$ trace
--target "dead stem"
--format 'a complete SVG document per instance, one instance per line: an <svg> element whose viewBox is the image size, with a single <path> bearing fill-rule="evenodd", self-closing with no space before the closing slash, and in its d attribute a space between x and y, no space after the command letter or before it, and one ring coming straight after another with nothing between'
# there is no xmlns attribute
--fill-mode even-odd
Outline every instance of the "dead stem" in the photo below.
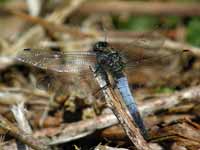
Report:
<svg viewBox="0 0 200 150"><path fill-rule="evenodd" d="M26 134L22 131L17 128L5 118L4 117L0 115L0 127L3 129L9 134L14 137L21 142L27 145L36 150L48 150L49 148L45 145L43 144L38 140L34 138L29 135Z"/></svg>
<svg viewBox="0 0 200 150"><path fill-rule="evenodd" d="M122 99L121 101L115 92L114 92L112 88L108 86L109 87L103 88L107 85L105 80L100 76L102 75L96 74L94 73L95 78L98 83L102 89L103 92L105 97L106 102L108 105L110 107L117 118L125 131L125 132L136 148L136 149L141 150L150 150L150 148L148 144L144 139L139 130L128 113L127 112L123 104L122 103ZM96 69L92 68L93 72L95 72L94 70Z"/></svg>
<svg viewBox="0 0 200 150"><path fill-rule="evenodd" d="M106 4L105 6L105 2L97 1L99 2L89 2L84 4L81 8L79 13L87 14L94 13L109 13L117 15L121 14L122 12L131 14L132 15L145 15L164 16L172 15L181 16L200 16L200 7L198 3L187 3L167 2L134 2L116 1L112 1L106 2Z"/></svg>

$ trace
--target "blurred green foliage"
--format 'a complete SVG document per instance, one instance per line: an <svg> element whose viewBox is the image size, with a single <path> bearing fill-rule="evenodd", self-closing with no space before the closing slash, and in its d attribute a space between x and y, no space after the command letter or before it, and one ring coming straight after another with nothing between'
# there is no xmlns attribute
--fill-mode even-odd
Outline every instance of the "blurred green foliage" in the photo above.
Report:
<svg viewBox="0 0 200 150"><path fill-rule="evenodd" d="M200 46L200 18L193 18L195 19L191 19L189 22L187 29L187 34L186 38L189 43L193 45Z"/></svg>
<svg viewBox="0 0 200 150"><path fill-rule="evenodd" d="M182 24L184 24L184 22L183 18L175 16L170 16L162 18L150 16L114 16L113 19L113 23L116 29L121 30L128 30L140 32L141 31L148 31L153 30L158 28L158 26L162 27L162 29L172 29L177 27L177 25ZM186 32L187 30L186 40L191 44L196 46L200 46L200 18L194 17L190 18L187 18L187 22L190 22L187 24L185 24Z"/></svg>
<svg viewBox="0 0 200 150"><path fill-rule="evenodd" d="M0 4L6 2L10 1L8 0L0 0Z"/></svg>
<svg viewBox="0 0 200 150"><path fill-rule="evenodd" d="M156 0L160 2L172 1L173 3L173 1L180 2L188 2L186 3L191 2L200 2L200 0ZM145 1L143 2L148 1L155 1L153 0L125 0L128 1Z"/></svg>
<svg viewBox="0 0 200 150"><path fill-rule="evenodd" d="M166 87L158 87L160 88L156 88L155 91L157 93L163 93L167 94L174 93L176 90L172 88Z"/></svg>
<svg viewBox="0 0 200 150"><path fill-rule="evenodd" d="M158 17L146 16L138 16L140 17L132 16L128 16L130 17L123 18L115 17L113 18L113 22L116 28L120 30L126 30L139 31L137 32L142 31L147 31L152 29L156 27L159 22L160 21L156 18Z"/></svg>
<svg viewBox="0 0 200 150"><path fill-rule="evenodd" d="M188 2L186 3L191 2L200 2L200 0L175 0L178 2Z"/></svg>
<svg viewBox="0 0 200 150"><path fill-rule="evenodd" d="M113 22L116 28L117 29L122 30L126 30L139 31L137 32L143 31L147 31L151 30L158 29L158 27L164 29L169 29L176 28L177 25L181 22L181 18L180 17L172 16L165 17L160 19L159 17L147 16L130 16L124 19L123 17L115 17L113 18Z"/></svg>
<svg viewBox="0 0 200 150"><path fill-rule="evenodd" d="M177 16L167 16L163 19L161 20L163 20L162 23L162 27L170 29L175 28L176 28L177 25L181 22L181 18Z"/></svg>

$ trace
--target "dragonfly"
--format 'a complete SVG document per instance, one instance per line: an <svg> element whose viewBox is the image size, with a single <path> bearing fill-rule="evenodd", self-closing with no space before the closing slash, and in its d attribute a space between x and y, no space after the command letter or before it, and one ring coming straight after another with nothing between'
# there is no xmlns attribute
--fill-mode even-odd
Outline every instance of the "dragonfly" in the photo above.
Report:
<svg viewBox="0 0 200 150"><path fill-rule="evenodd" d="M125 56L121 53L120 53L119 49L114 48L109 42L105 41L99 41L94 43L91 50L85 51L71 51L67 52L55 51L49 51L37 49L25 49L17 55L17 60L21 62L25 63L47 70L51 70L56 72L65 73L75 73L84 72L90 69L91 66L95 66L95 73L102 75L108 86L112 85L111 84L108 75L110 75L113 79L116 87L117 87L126 107L127 107L134 122L140 130L141 134L143 135L145 139L148 139L148 134L146 129L142 118L140 114L134 98L131 92L126 74L126 70L128 70L131 68L137 70L137 66L143 65L149 67L154 63L160 60L163 62L170 61L170 59L173 54L168 54L162 55L155 57L148 57L144 58L138 57L124 58ZM161 61L158 66L160 66ZM147 44L144 45L147 47Z"/></svg>

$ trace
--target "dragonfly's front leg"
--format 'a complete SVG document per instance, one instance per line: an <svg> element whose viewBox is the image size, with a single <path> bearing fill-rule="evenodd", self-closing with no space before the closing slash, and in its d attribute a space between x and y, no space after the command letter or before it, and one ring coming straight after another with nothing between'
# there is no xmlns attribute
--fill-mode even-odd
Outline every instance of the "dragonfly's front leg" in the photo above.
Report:
<svg viewBox="0 0 200 150"><path fill-rule="evenodd" d="M107 88L108 86L112 88L112 89L116 89L117 88L117 84L115 83L117 83L117 79L115 77L114 80L115 82L111 84L109 80L107 72L99 65L97 64L95 67L95 72L93 72L97 75L96 76L100 75L102 79L106 81L106 85L102 88L99 90Z"/></svg>
<svg viewBox="0 0 200 150"><path fill-rule="evenodd" d="M105 89L109 86L111 85L109 80L107 72L98 64L95 65L95 69L94 73L96 77L98 76L102 77L100 78L105 81L105 85L98 90L97 93L103 89Z"/></svg>
<svg viewBox="0 0 200 150"><path fill-rule="evenodd" d="M97 75L96 76L100 75L103 80L107 82L106 83L107 86L110 85L110 84L107 72L98 64L96 64L95 68L95 72L93 72Z"/></svg>

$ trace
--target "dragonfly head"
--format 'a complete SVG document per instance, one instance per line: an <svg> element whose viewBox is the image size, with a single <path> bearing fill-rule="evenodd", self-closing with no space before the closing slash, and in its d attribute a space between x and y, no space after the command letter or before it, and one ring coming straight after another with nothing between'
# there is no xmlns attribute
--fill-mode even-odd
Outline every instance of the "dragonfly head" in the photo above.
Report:
<svg viewBox="0 0 200 150"><path fill-rule="evenodd" d="M100 42L95 43L93 47L93 51L104 51L108 46L109 45L108 42L102 41L98 41Z"/></svg>

